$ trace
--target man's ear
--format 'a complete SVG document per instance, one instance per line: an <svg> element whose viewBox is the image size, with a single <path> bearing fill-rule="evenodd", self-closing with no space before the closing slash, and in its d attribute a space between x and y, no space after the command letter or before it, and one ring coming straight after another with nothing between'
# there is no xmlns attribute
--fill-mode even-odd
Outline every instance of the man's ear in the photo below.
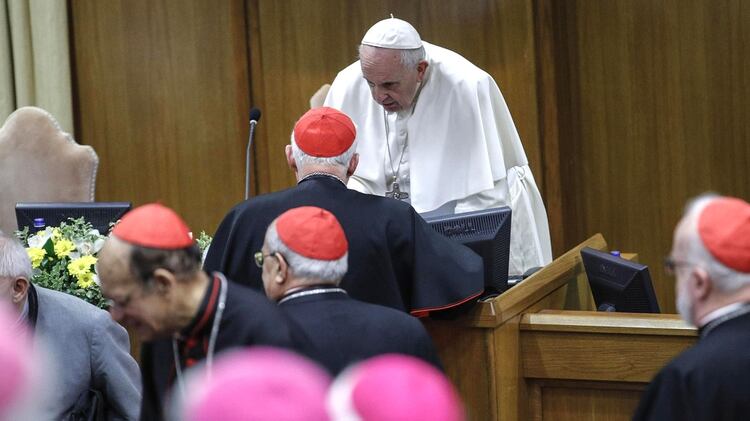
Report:
<svg viewBox="0 0 750 421"><path fill-rule="evenodd" d="M418 79L417 77L418 82L422 82L424 78L425 73L428 66L428 62L425 60L421 60L417 65Z"/></svg>
<svg viewBox="0 0 750 421"><path fill-rule="evenodd" d="M30 282L24 277L18 277L13 281L12 288L12 302L15 304L19 304L25 300L27 296L29 289Z"/></svg>
<svg viewBox="0 0 750 421"><path fill-rule="evenodd" d="M358 153L354 153L349 163L347 170L347 177L351 177L354 173L358 165L359 159L359 155Z"/></svg>
<svg viewBox="0 0 750 421"><path fill-rule="evenodd" d="M292 151L292 146L290 145L286 145L285 150L285 152L287 163L290 169L292 169L297 175L298 170L296 160L295 162L294 157Z"/></svg>
<svg viewBox="0 0 750 421"><path fill-rule="evenodd" d="M278 263L278 269L273 281L279 284L283 284L288 278L288 274L289 268L288 264L283 256L279 253L275 253L276 259Z"/></svg>
<svg viewBox="0 0 750 421"><path fill-rule="evenodd" d="M173 288L177 281L176 276L170 271L163 268L158 268L153 272L152 279L152 284L151 288L159 295L166 295L173 291Z"/></svg>
<svg viewBox="0 0 750 421"><path fill-rule="evenodd" d="M705 270L700 267L694 267L691 273L688 281L690 284L691 293L693 296L694 301L705 301L711 294L713 287L713 281Z"/></svg>

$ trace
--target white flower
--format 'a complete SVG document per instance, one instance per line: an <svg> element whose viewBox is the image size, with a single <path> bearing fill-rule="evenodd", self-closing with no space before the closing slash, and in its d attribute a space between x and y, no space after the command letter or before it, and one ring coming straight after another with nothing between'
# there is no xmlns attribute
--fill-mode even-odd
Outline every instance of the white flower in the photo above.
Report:
<svg viewBox="0 0 750 421"><path fill-rule="evenodd" d="M94 246L91 242L78 240L74 243L78 252L82 255L92 255L94 252Z"/></svg>
<svg viewBox="0 0 750 421"><path fill-rule="evenodd" d="M93 247L94 253L98 253L102 248L103 247L105 242L105 238L101 237L94 241Z"/></svg>
<svg viewBox="0 0 750 421"><path fill-rule="evenodd" d="M36 248L43 248L52 235L53 230L51 227L47 227L44 231L41 231L28 238L28 243L29 247Z"/></svg>

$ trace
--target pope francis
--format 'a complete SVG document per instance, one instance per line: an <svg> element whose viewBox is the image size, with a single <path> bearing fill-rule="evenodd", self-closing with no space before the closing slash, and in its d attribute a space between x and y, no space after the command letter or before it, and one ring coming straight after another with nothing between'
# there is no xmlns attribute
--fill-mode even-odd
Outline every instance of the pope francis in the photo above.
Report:
<svg viewBox="0 0 750 421"><path fill-rule="evenodd" d="M492 77L455 52L424 42L414 27L405 21L391 17L377 23L368 30L361 42L358 61L339 72L326 98L325 105L343 110L358 126L360 162L356 172L349 180L349 187L363 192L408 201L422 215L459 213L508 205L512 210L510 274L520 274L530 268L547 264L552 258L546 211L528 163L522 144L503 96Z"/></svg>

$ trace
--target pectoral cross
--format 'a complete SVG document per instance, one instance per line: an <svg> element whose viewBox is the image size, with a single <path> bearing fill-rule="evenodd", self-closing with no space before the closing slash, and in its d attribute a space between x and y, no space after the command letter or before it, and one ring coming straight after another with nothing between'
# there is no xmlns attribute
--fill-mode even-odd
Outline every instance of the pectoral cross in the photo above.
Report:
<svg viewBox="0 0 750 421"><path fill-rule="evenodd" d="M409 193L400 191L400 188L398 182L394 181L393 184L393 189L390 191L386 191L385 196L387 197L394 198L398 200L404 200L409 198Z"/></svg>

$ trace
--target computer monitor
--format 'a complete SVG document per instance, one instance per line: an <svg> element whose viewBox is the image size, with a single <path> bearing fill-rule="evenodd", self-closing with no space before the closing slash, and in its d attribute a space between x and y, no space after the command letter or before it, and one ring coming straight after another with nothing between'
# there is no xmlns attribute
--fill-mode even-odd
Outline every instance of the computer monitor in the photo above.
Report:
<svg viewBox="0 0 750 421"><path fill-rule="evenodd" d="M621 258L621 257L587 247L581 250L582 261L588 278L594 300L599 311L609 311L643 313L660 313L648 268L647 266Z"/></svg>
<svg viewBox="0 0 750 421"><path fill-rule="evenodd" d="M34 232L34 219L43 218L45 226L56 226L63 222L67 222L69 218L78 218L82 217L101 233L105 235L109 232L110 223L119 220L131 207L131 203L127 202L36 202L32 203L17 203L15 211L19 231L28 226L30 232Z"/></svg>
<svg viewBox="0 0 750 421"><path fill-rule="evenodd" d="M508 206L492 209L456 214L424 218L429 225L439 233L451 239L468 247L481 256L484 264L485 294L499 294L508 289L508 273L510 248L511 210Z"/></svg>

